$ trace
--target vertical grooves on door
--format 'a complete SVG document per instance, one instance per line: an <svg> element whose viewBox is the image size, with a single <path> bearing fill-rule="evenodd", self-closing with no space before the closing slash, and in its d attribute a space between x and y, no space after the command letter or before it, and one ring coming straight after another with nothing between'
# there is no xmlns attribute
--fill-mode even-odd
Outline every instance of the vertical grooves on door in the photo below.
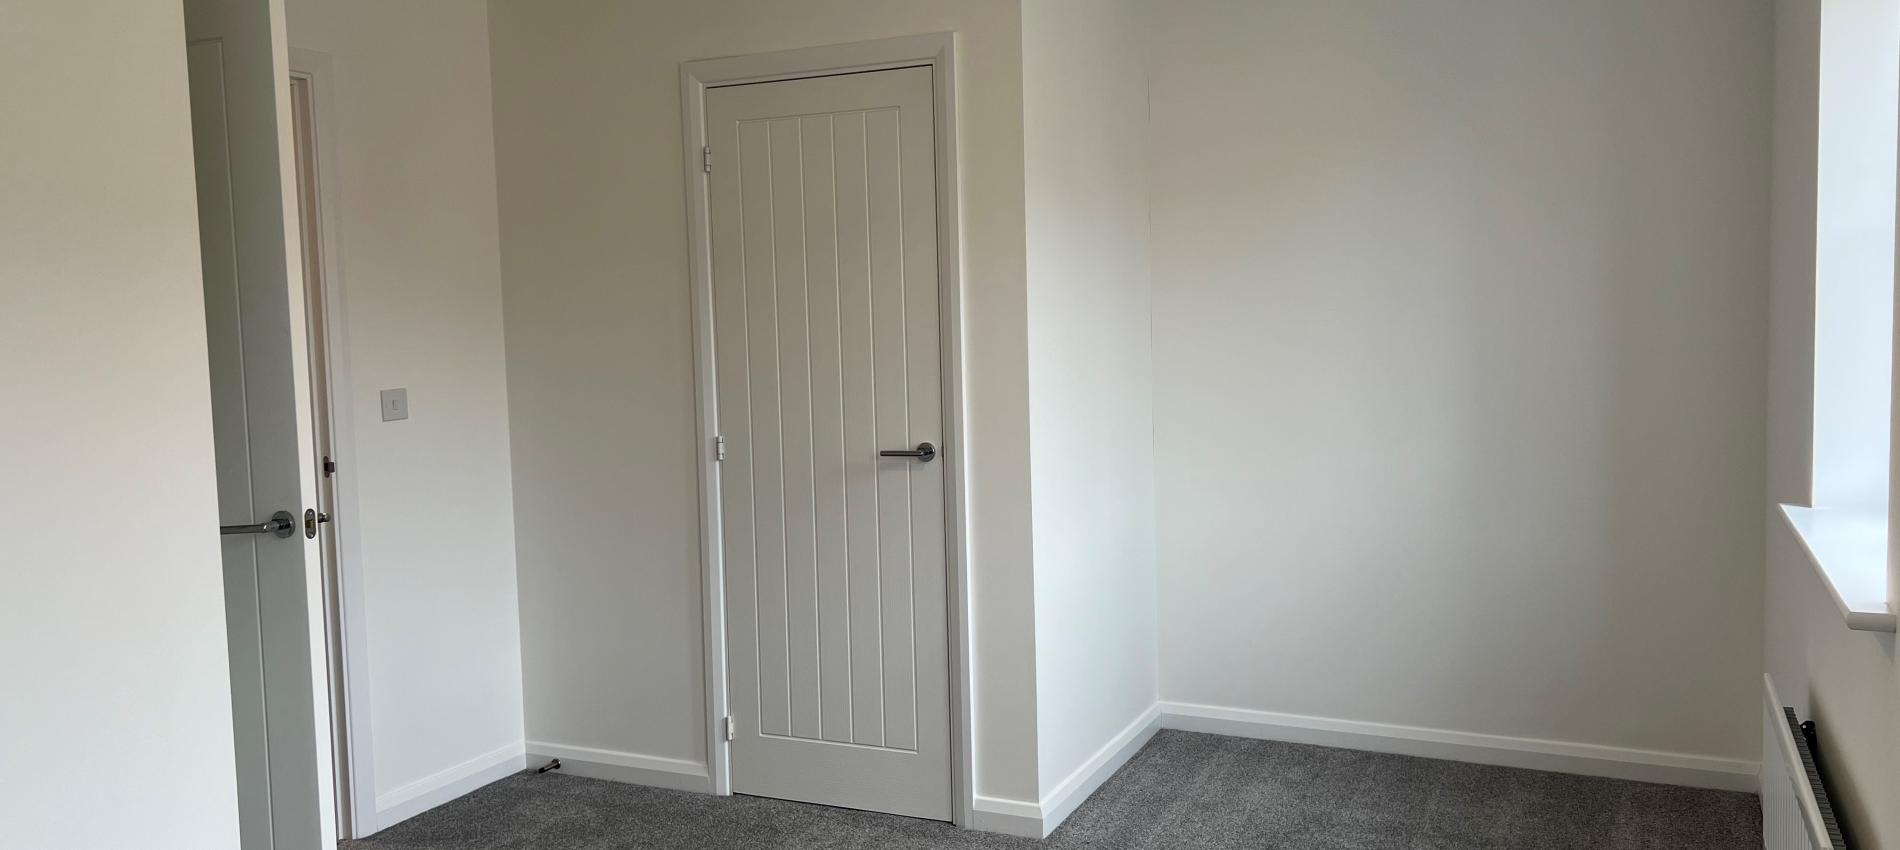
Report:
<svg viewBox="0 0 1900 850"><path fill-rule="evenodd" d="M735 128L733 145L737 191L741 210L737 217L739 232L740 286L742 318L745 330L743 354L748 438L756 439L755 398L753 393L751 360L751 327L749 257L743 209L745 176L743 150L739 131ZM748 445L746 450L748 493L751 509L748 517L753 541L757 539L757 479L754 453ZM761 655L757 626L759 613L757 592L759 559L755 542L751 549L753 620L753 657L756 661ZM763 712L762 707L763 679L759 664L753 664L755 704L754 717L755 728L763 733Z"/></svg>
<svg viewBox="0 0 1900 850"><path fill-rule="evenodd" d="M903 385L907 402L904 409L904 430L908 440L913 441L917 438L911 430L909 402L911 382L910 373L908 286L905 209L902 174L902 120L893 120L893 136L897 172L895 181L898 199L898 259L900 307L903 333L900 338L904 364ZM905 466L906 571L909 577L907 584L907 623L913 660L910 666L911 716L913 729L912 746L918 745L915 653L916 649L915 610L915 530L912 465Z"/></svg>
<svg viewBox="0 0 1900 850"><path fill-rule="evenodd" d="M865 230L866 310L872 383L870 396L871 416L871 431L874 441L878 439L877 418L877 381L875 289L870 210L871 186L869 178L869 113L860 113L860 164L863 175ZM872 571L876 579L877 596L879 677L878 698L880 720L878 745L882 746L888 741L888 714L882 681L888 670L884 649L883 585L881 564L882 548L882 528L881 467L873 465L873 507L874 551L878 553L878 561L874 562Z"/></svg>
<svg viewBox="0 0 1900 850"><path fill-rule="evenodd" d="M785 459L782 342L777 254L776 189L776 175L772 152L775 143L772 123L766 122L766 148L768 231L773 237L768 241L771 247L774 330L774 374L779 377L776 410L778 439L780 532L781 539L780 560L783 649L785 665L785 702L788 734L795 730L793 690L791 683L789 584L787 518L784 463Z"/></svg>
<svg viewBox="0 0 1900 850"><path fill-rule="evenodd" d="M252 455L247 361L244 355L246 348L243 320L244 288L241 284L243 263L238 250L234 180L227 179L224 188L227 208L232 217L230 224L230 258L232 277L233 340L235 347L232 360L237 364L235 385L239 402L237 409L244 450L244 499L250 519L238 519L239 523L253 522L263 515L262 506L258 505L255 465L249 461ZM261 647L263 618L262 582L257 576L258 538L247 535L240 546L250 551L252 578L249 584L251 604ZM223 43L221 39L212 43L217 47L219 91L217 106L221 114L219 130L227 168L230 161L228 104L224 97ZM259 696L270 693L271 677L260 648L256 667ZM270 719L268 710L260 704L257 721L265 741L269 740ZM267 783L262 792L266 801L262 814L274 819L273 793ZM269 775L270 753L267 745L259 757Z"/></svg>
<svg viewBox="0 0 1900 850"><path fill-rule="evenodd" d="M845 597L843 608L845 633L846 691L846 740L855 742L855 655L852 649L852 592L850 576L849 465L849 445L846 426L842 306L843 286L838 234L840 219L838 212L837 182L836 121L835 116L828 116L828 155L831 165L832 259L835 321L837 329L837 364L840 460L840 498L843 550L846 568L844 587Z"/></svg>
<svg viewBox="0 0 1900 850"><path fill-rule="evenodd" d="M875 354L879 360L878 423L880 449L898 447L917 437L910 432L907 296L904 292L902 187L903 163L897 135L898 110L885 108L865 113L867 194L873 235L870 240L873 311L880 328ZM914 462L880 464L879 517L881 535L885 518L890 519L891 549L880 548L879 571L882 671L883 746L908 749L916 745L916 637L912 593L913 499L911 491ZM909 739L888 723L893 706L912 728ZM881 484L885 473L890 474L893 490L889 505L883 502ZM894 640L900 644L894 653L888 648ZM906 669L893 672L892 664L900 664Z"/></svg>
<svg viewBox="0 0 1900 850"><path fill-rule="evenodd" d="M804 123L802 119L798 123L798 168L801 281L804 290L803 305L805 314L804 325L806 336L805 352L807 435L807 456L813 467L813 473L807 481L812 509L810 513L811 545L811 577L813 617L812 642L814 654L814 687L817 693L818 719L818 737L823 738L823 695L822 594L818 574L819 565L817 515L816 444L813 384L814 370L812 366L810 258L805 191L806 176L804 164Z"/></svg>

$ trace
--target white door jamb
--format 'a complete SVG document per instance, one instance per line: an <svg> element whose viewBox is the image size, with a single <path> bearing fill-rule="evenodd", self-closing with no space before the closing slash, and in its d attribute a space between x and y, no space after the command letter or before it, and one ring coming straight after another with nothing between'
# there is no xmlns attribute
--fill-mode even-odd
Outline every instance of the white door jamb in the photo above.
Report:
<svg viewBox="0 0 1900 850"><path fill-rule="evenodd" d="M344 732L348 763L336 765L347 792L347 838L363 838L383 828L376 804L370 714L366 611L362 573L360 513L356 483L358 471L350 408L351 390L341 228L339 217L339 165L336 161L334 72L329 54L291 47L289 64L291 76L309 81L316 185L320 260L327 370L331 403L327 405L331 442L340 470L336 478L338 610L327 612L325 627L332 680L326 708L343 716L333 716L332 725Z"/></svg>

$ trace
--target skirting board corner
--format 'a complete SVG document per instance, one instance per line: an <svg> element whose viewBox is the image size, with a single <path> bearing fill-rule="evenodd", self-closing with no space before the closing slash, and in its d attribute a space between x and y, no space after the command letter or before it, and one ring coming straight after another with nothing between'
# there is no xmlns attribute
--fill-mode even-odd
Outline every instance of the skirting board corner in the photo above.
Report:
<svg viewBox="0 0 1900 850"><path fill-rule="evenodd" d="M408 783L376 796L376 812L357 814L356 836L363 837L392 826L525 769L526 759L523 742L517 741L425 777Z"/></svg>
<svg viewBox="0 0 1900 850"><path fill-rule="evenodd" d="M1111 778L1137 753L1142 749L1160 728L1160 707L1157 703L1144 711L1067 776L1037 802L977 796L973 802L970 829L1040 839L1052 833L1090 796Z"/></svg>

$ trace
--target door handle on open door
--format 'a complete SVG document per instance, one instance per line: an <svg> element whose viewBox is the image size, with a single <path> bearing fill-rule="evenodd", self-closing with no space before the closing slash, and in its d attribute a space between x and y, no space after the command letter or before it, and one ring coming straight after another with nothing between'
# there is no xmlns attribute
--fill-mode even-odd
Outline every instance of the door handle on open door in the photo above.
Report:
<svg viewBox="0 0 1900 850"><path fill-rule="evenodd" d="M878 454L882 457L895 457L912 458L927 463L934 459L938 453L936 448L931 442L920 442L914 450L881 450Z"/></svg>
<svg viewBox="0 0 1900 850"><path fill-rule="evenodd" d="M275 513L266 522L254 524L220 525L220 535L264 534L268 533L280 538L287 538L293 535L296 523L294 517L287 511L280 510Z"/></svg>

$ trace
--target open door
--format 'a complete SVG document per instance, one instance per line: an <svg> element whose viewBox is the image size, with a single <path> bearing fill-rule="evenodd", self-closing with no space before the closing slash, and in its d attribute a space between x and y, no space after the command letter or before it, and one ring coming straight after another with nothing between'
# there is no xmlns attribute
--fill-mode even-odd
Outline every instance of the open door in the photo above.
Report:
<svg viewBox="0 0 1900 850"><path fill-rule="evenodd" d="M242 842L244 850L295 850L333 846L336 837L318 547L315 539L315 468L293 151L288 108L288 66L282 0L185 0L191 94L214 424Z"/></svg>

